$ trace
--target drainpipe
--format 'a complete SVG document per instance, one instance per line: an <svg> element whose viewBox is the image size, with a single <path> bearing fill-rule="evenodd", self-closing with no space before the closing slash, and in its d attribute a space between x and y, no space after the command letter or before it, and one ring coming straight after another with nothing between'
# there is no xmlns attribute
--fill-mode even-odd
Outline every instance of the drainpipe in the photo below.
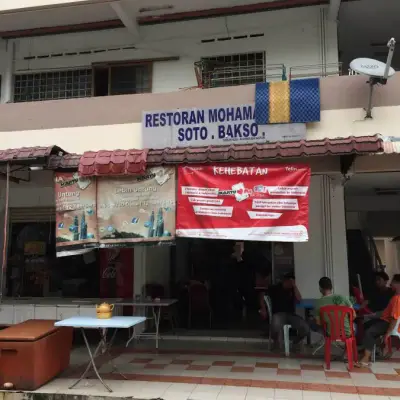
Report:
<svg viewBox="0 0 400 400"><path fill-rule="evenodd" d="M4 72L2 77L1 88L1 103L8 103L12 102L13 98L14 74L15 45L15 40L6 40L6 63Z"/></svg>
<svg viewBox="0 0 400 400"><path fill-rule="evenodd" d="M339 12L341 4L341 0L330 0L329 7L328 15L328 19L331 21L335 21L336 22L338 20Z"/></svg>
<svg viewBox="0 0 400 400"><path fill-rule="evenodd" d="M5 280L7 269L7 265L8 235L9 213L9 195L10 173L10 165L11 164L7 163L6 172L6 181L5 202L4 219L3 232L2 266L0 280L0 305L3 300L4 291L5 287Z"/></svg>

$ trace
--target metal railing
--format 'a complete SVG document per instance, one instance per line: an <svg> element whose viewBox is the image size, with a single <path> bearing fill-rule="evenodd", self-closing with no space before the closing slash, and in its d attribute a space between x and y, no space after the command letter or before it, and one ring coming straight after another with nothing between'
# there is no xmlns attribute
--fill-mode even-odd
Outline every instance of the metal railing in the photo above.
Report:
<svg viewBox="0 0 400 400"><path fill-rule="evenodd" d="M198 81L199 87L206 89L211 88L242 85L253 84L258 82L275 81L287 80L285 64L257 65L236 65L233 63L227 63L222 65L218 63L214 64L209 62L200 61L195 63L196 76Z"/></svg>
<svg viewBox="0 0 400 400"><path fill-rule="evenodd" d="M297 79L306 78L319 77L338 76L342 75L342 63L329 63L325 64L316 64L310 65L292 66L289 70L289 79Z"/></svg>
<svg viewBox="0 0 400 400"><path fill-rule="evenodd" d="M222 63L202 60L195 63L195 70L198 83L198 87L206 89L210 88L241 85L252 84L260 82L276 81L317 77L341 76L344 74L355 75L349 70L344 72L342 68L342 63L312 64L308 65L293 66L289 68L289 74L287 74L287 67L283 64L255 65L238 65L234 63Z"/></svg>
<svg viewBox="0 0 400 400"><path fill-rule="evenodd" d="M374 239L368 230L364 228L362 232L367 244L368 250L370 254L373 265L373 269L376 271L381 271L385 269L385 267L379 254L379 252Z"/></svg>
<svg viewBox="0 0 400 400"><path fill-rule="evenodd" d="M350 68L348 70L348 75L360 75L359 73L355 71Z"/></svg>

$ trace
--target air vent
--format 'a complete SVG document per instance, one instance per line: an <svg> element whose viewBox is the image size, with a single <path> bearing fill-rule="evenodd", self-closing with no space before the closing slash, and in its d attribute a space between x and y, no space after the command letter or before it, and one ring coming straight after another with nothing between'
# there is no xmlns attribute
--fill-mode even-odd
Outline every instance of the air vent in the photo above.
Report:
<svg viewBox="0 0 400 400"><path fill-rule="evenodd" d="M386 188L388 189L376 188L375 191L376 195L382 196L383 195L391 195L391 196L395 195L399 195L400 193L400 189L398 188Z"/></svg>
<svg viewBox="0 0 400 400"><path fill-rule="evenodd" d="M241 40L257 38L263 37L266 35L263 33L253 33L255 34L243 35L231 36L227 37L211 38L201 40L202 45L203 44L207 44L211 43L227 41L234 40Z"/></svg>
<svg viewBox="0 0 400 400"><path fill-rule="evenodd" d="M161 5L159 6L153 6L143 7L139 9L139 13L153 12L160 11L165 11L174 9L174 6L172 5Z"/></svg>
<svg viewBox="0 0 400 400"><path fill-rule="evenodd" d="M127 50L136 50L135 46L129 45L131 46L123 46L119 47L94 49L90 49L74 52L54 53L37 55L33 56L27 56L22 59L28 61L38 59L50 58L65 57L78 56L110 52L122 51Z"/></svg>
<svg viewBox="0 0 400 400"><path fill-rule="evenodd" d="M373 53L374 58L380 59L381 60L383 58L387 58L387 56L388 52L386 51L377 51Z"/></svg>
<svg viewBox="0 0 400 400"><path fill-rule="evenodd" d="M387 47L387 41L385 42L371 42L370 45L372 47Z"/></svg>

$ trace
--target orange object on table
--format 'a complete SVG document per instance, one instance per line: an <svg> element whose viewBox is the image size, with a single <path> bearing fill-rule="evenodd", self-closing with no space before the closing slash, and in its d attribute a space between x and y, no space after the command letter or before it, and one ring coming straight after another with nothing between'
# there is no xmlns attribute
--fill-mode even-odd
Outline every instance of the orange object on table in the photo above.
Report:
<svg viewBox="0 0 400 400"><path fill-rule="evenodd" d="M35 390L59 374L69 366L70 357L70 353L72 345L73 328L60 328L53 326L56 321L46 320L28 320L28 321L12 326L0 331L0 389L4 389L4 384L12 384L12 390Z"/></svg>

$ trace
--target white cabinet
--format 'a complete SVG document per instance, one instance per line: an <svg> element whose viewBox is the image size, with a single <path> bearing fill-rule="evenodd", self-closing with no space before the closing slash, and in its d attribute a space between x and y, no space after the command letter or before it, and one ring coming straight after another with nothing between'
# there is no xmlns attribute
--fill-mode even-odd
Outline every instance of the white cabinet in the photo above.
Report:
<svg viewBox="0 0 400 400"><path fill-rule="evenodd" d="M14 306L9 304L2 304L4 305L0 305L0 325L12 325L14 322Z"/></svg>
<svg viewBox="0 0 400 400"><path fill-rule="evenodd" d="M34 305L30 304L27 304L23 305L15 305L14 308L14 324L22 323L23 322L35 318L34 307Z"/></svg>
<svg viewBox="0 0 400 400"><path fill-rule="evenodd" d="M35 319L48 320L56 320L57 318L57 309L55 305L54 306L44 305L36 305L35 308Z"/></svg>
<svg viewBox="0 0 400 400"><path fill-rule="evenodd" d="M58 304L57 309L57 313L56 318L57 320L61 320L77 316L79 316L79 306L59 306Z"/></svg>

